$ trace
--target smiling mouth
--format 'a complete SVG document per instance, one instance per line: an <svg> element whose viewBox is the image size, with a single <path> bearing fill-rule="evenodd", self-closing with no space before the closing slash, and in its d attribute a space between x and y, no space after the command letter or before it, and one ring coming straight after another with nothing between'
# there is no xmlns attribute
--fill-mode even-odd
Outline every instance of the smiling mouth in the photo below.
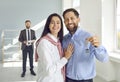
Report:
<svg viewBox="0 0 120 82"><path fill-rule="evenodd" d="M75 25L71 24L68 24L69 27L73 27Z"/></svg>
<svg viewBox="0 0 120 82"><path fill-rule="evenodd" d="M73 24L68 25L71 26L73 26Z"/></svg>
<svg viewBox="0 0 120 82"><path fill-rule="evenodd" d="M53 30L57 30L58 28L57 27L53 27Z"/></svg>

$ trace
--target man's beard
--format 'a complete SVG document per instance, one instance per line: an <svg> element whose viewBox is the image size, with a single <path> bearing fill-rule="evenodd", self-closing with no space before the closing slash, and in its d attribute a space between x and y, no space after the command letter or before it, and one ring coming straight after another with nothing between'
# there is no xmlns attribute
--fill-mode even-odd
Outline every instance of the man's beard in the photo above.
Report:
<svg viewBox="0 0 120 82"><path fill-rule="evenodd" d="M66 29L72 34L74 34L76 31L78 27L76 24L72 29L68 28Z"/></svg>
<svg viewBox="0 0 120 82"><path fill-rule="evenodd" d="M26 26L27 29L31 28L29 27L31 26Z"/></svg>

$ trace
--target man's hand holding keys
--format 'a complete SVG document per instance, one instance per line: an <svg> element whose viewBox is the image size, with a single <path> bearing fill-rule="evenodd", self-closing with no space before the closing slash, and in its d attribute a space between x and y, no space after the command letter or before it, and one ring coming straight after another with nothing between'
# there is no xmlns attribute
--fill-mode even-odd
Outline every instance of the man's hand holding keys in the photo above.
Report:
<svg viewBox="0 0 120 82"><path fill-rule="evenodd" d="M97 47L101 44L100 43L97 36L93 36L86 39L86 40L90 42L91 42L92 45L96 47Z"/></svg>

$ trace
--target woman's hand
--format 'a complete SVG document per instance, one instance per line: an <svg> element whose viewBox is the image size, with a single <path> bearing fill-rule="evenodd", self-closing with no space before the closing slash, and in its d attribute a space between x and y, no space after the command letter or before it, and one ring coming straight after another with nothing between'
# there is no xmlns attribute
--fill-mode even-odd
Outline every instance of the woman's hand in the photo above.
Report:
<svg viewBox="0 0 120 82"><path fill-rule="evenodd" d="M74 48L73 44L69 44L67 48L67 49L64 50L64 51L65 56L63 56L67 59L69 59L71 56L74 50Z"/></svg>

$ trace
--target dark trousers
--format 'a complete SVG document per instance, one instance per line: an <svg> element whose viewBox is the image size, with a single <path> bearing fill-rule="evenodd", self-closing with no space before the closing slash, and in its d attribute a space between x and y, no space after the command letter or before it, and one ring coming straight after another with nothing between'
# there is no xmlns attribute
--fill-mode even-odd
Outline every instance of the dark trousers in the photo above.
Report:
<svg viewBox="0 0 120 82"><path fill-rule="evenodd" d="M66 78L66 82L93 82L93 79L83 80L74 80L67 77Z"/></svg>
<svg viewBox="0 0 120 82"><path fill-rule="evenodd" d="M22 52L23 58L22 56L23 61L22 59L23 63L22 61L23 70L24 74L26 71L26 67L27 55L29 55L29 59L30 69L31 72L33 69L33 49L32 45L30 46L26 46L24 50L22 50Z"/></svg>

